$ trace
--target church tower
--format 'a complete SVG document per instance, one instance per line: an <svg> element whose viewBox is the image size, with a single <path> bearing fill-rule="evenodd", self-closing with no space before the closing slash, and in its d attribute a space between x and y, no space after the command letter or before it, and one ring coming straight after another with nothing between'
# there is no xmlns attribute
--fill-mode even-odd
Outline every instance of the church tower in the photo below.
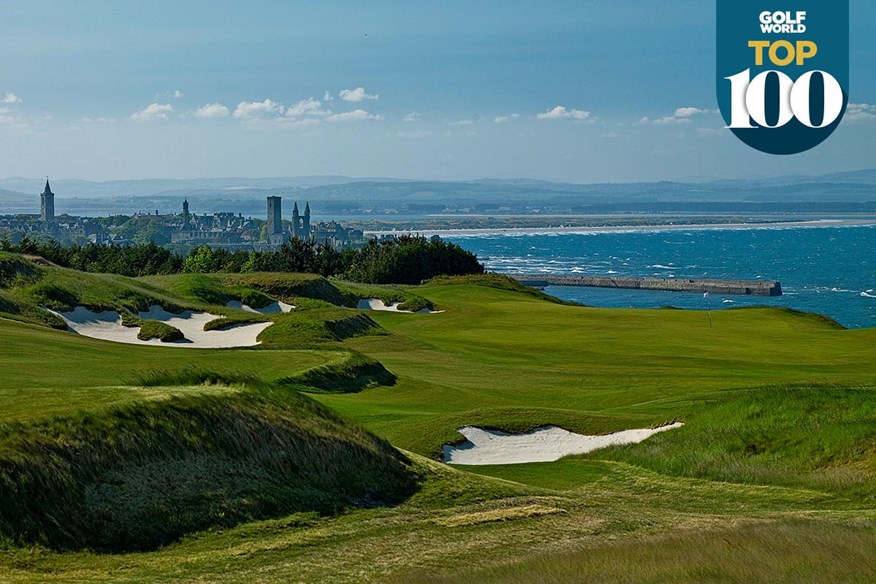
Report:
<svg viewBox="0 0 876 584"><path fill-rule="evenodd" d="M55 216L54 201L54 194L50 188L48 176L44 190L41 194L41 221L48 222L54 221Z"/></svg>
<svg viewBox="0 0 876 584"><path fill-rule="evenodd" d="M277 196L267 197L267 241L272 245L278 245L282 244L283 238L282 213L281 208L281 197Z"/></svg>
<svg viewBox="0 0 876 584"><path fill-rule="evenodd" d="M303 235L303 239L307 240L311 238L310 223L311 213L309 205L307 201L304 213L302 227Z"/></svg>
<svg viewBox="0 0 876 584"><path fill-rule="evenodd" d="M191 226L191 217L189 209L189 204L186 197L183 204L183 224L181 230L184 231L190 231L192 227Z"/></svg>
<svg viewBox="0 0 876 584"><path fill-rule="evenodd" d="M300 227L300 217L299 210L297 204L295 200L293 210L292 233L292 238L303 238Z"/></svg>

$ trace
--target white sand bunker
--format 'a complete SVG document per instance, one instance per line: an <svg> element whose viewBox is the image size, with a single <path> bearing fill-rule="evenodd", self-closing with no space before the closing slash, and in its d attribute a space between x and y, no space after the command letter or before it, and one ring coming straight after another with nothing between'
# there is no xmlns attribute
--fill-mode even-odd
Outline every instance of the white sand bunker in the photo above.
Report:
<svg viewBox="0 0 876 584"><path fill-rule="evenodd" d="M403 303L399 302L392 302L387 305L381 299L373 298L359 300L357 305L357 309L366 310L384 311L395 312L411 313L436 314L444 311L435 311L428 308L423 308L417 311L400 310L399 306Z"/></svg>
<svg viewBox="0 0 876 584"><path fill-rule="evenodd" d="M157 339L143 340L138 339L139 327L123 327L121 316L115 311L94 312L81 306L76 307L72 312L59 313L51 311L63 319L71 331L84 336L121 343L196 348L226 348L252 346L259 344L258 335L273 323L271 322L243 324L222 330L203 331L204 324L221 317L207 313L188 311L178 314L169 313L159 306L153 305L148 312L139 312L141 319L161 321L180 330L184 336L184 340L173 342L163 342Z"/></svg>
<svg viewBox="0 0 876 584"><path fill-rule="evenodd" d="M227 307L258 314L269 314L288 313L295 309L295 306L280 301L276 301L260 309L256 309L249 306L238 301L229 301L226 305Z"/></svg>
<svg viewBox="0 0 876 584"><path fill-rule="evenodd" d="M513 435L497 431L491 431L469 426L458 430L468 440L459 446L445 445L443 449L445 463L465 465L490 465L517 464L539 462L552 462L569 455L582 454L610 446L639 443L657 433L681 427L683 423L676 423L656 428L628 430L606 435L591 436L572 433L556 426L546 426L524 434Z"/></svg>

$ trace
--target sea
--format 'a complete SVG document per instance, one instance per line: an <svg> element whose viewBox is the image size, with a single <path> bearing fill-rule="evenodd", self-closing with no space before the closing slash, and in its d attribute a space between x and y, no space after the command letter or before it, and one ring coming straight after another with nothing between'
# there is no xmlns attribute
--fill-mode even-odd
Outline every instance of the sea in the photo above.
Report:
<svg viewBox="0 0 876 584"><path fill-rule="evenodd" d="M488 270L501 273L680 278L720 278L780 281L785 295L778 297L746 296L557 286L550 286L544 291L562 299L596 307L643 308L672 307L699 310L716 310L755 305L793 308L826 316L849 328L876 328L876 226L808 226L664 231L610 231L538 234L515 233L457 234L444 237L475 253Z"/></svg>

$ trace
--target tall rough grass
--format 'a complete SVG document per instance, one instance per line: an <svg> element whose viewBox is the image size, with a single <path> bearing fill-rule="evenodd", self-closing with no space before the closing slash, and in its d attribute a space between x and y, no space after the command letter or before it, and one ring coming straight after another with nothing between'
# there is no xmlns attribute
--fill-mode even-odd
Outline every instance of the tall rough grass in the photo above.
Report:
<svg viewBox="0 0 876 584"><path fill-rule="evenodd" d="M161 402L144 402L98 414L59 418L33 425L15 424L0 426L0 535L18 544L40 544L61 550L86 548L114 552L155 549L193 531L304 511L332 514L348 506L395 504L415 492L417 480L404 457L385 442L340 420L326 408L293 392L260 391L218 396L181 397Z"/></svg>

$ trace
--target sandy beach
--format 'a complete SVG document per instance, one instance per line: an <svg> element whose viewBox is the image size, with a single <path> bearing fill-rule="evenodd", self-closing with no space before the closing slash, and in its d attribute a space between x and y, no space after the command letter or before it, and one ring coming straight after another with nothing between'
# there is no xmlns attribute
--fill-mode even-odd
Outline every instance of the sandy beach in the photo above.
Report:
<svg viewBox="0 0 876 584"><path fill-rule="evenodd" d="M746 223L686 224L670 224L588 227L504 228L476 229L431 229L404 231L365 231L366 236L383 236L413 234L429 237L436 235L443 237L472 237L496 235L522 236L529 235L569 234L632 233L678 231L743 230L816 228L839 227L876 226L876 218L864 219L825 219L798 221Z"/></svg>

